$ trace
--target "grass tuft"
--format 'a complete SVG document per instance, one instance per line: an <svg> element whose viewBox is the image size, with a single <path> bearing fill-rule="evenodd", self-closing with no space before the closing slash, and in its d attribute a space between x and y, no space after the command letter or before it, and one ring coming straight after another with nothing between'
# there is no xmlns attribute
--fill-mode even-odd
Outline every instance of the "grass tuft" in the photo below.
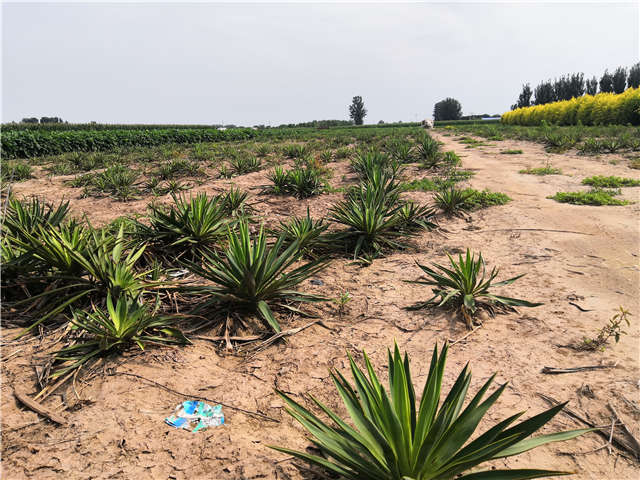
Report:
<svg viewBox="0 0 640 480"><path fill-rule="evenodd" d="M3 182L20 182L32 178L32 170L30 165L24 162L14 161L8 161L3 164L0 173L0 180Z"/></svg>
<svg viewBox="0 0 640 480"><path fill-rule="evenodd" d="M640 186L640 180L635 179L618 177L614 176L594 176L583 179L582 184L591 186L595 188L612 188L631 187Z"/></svg>
<svg viewBox="0 0 640 480"><path fill-rule="evenodd" d="M465 210L475 210L495 206L504 205L511 201L511 198L506 194L499 192L493 192L487 189L480 191L470 188L463 190L469 194L469 195L462 205Z"/></svg>
<svg viewBox="0 0 640 480"><path fill-rule="evenodd" d="M631 202L614 198L619 192L615 191L598 189L594 189L586 192L559 192L552 196L546 197L561 203L568 203L576 205L582 205L603 206L607 205L616 206L628 205Z"/></svg>
<svg viewBox="0 0 640 480"><path fill-rule="evenodd" d="M561 169L553 167L548 164L543 167L531 168L523 169L518 172L521 174L525 174L541 176L550 175L558 175L562 174Z"/></svg>

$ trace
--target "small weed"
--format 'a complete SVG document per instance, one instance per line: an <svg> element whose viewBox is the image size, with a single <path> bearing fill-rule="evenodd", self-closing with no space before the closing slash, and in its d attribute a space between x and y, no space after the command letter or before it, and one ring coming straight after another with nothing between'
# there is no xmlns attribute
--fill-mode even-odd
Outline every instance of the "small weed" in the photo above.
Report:
<svg viewBox="0 0 640 480"><path fill-rule="evenodd" d="M524 152L520 149L508 149L500 152L500 154L505 154L512 155L517 154L521 154Z"/></svg>
<svg viewBox="0 0 640 480"><path fill-rule="evenodd" d="M421 191L425 192L432 191L441 191L449 188L460 182L467 180L474 174L472 171L453 169L440 177L419 179L401 184L401 189L404 191Z"/></svg>
<svg viewBox="0 0 640 480"><path fill-rule="evenodd" d="M348 291L344 291L346 292L341 293L338 297L331 300L338 306L338 311L339 317L342 317L346 309L348 303L352 301L353 297Z"/></svg>
<svg viewBox="0 0 640 480"><path fill-rule="evenodd" d="M599 330L596 337L591 339L591 338L584 337L582 342L574 347L578 350L597 351L595 350L604 351L609 340L613 337L617 345L622 335L626 335L623 324L630 326L629 316L632 315L620 305L618 312L609 320L609 323Z"/></svg>
<svg viewBox="0 0 640 480"><path fill-rule="evenodd" d="M498 192L492 192L487 189L480 191L470 188L463 190L463 192L468 195L462 204L462 209L471 211L494 206L504 205L512 199L505 194Z"/></svg>
<svg viewBox="0 0 640 480"><path fill-rule="evenodd" d="M458 140L459 142L466 145L465 149L466 148L474 148L482 146L488 146L488 144L482 141L477 140L471 137L463 136L465 137L460 137Z"/></svg>
<svg viewBox="0 0 640 480"><path fill-rule="evenodd" d="M521 174L526 174L542 176L547 175L559 175L562 173L560 169L553 167L549 164L547 164L543 167L531 168L523 169L518 172Z"/></svg>
<svg viewBox="0 0 640 480"><path fill-rule="evenodd" d="M441 176L435 178L436 186L438 190L442 190L450 187L460 182L465 181L472 177L475 173L469 170L460 170L454 167L445 171Z"/></svg>
<svg viewBox="0 0 640 480"><path fill-rule="evenodd" d="M561 203L568 203L578 205L583 205L602 206L606 205L617 206L626 205L630 203L625 200L620 200L613 197L619 193L619 191L611 190L594 189L586 192L559 192L552 196L546 197Z"/></svg>
<svg viewBox="0 0 640 480"><path fill-rule="evenodd" d="M640 180L628 178L624 178L613 176L594 176L583 179L582 184L591 186L597 188L612 188L631 187L640 186Z"/></svg>

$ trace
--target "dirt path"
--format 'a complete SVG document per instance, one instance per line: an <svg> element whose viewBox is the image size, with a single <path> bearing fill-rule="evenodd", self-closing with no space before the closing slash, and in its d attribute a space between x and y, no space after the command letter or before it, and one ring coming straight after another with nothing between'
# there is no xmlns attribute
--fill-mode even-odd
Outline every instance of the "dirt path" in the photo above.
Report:
<svg viewBox="0 0 640 480"><path fill-rule="evenodd" d="M640 188L624 188L621 197L636 204L620 207L603 207L562 204L547 198L559 191L589 190L580 184L583 178L595 175L615 175L625 177L640 178L639 172L622 165L609 164L613 156L588 157L571 154L547 154L542 146L526 142L505 141L494 142L495 146L466 149L452 138L439 135L445 150L452 149L462 156L464 167L473 170L475 174L470 183L476 189L486 188L508 194L514 201L500 210L494 209L489 211L500 216L493 228L532 228L581 232L585 235L544 232L534 233L519 232L521 236L534 240L531 244L539 247L538 239L544 238L545 245L559 250L567 270L580 270L584 275L573 275L572 283L592 289L598 289L600 294L611 299L601 298L604 307L619 303L637 306L638 294L640 239ZM563 175L538 176L519 174L520 169L543 166L548 162L562 170ZM477 234L490 245L497 241L503 241L515 232L497 231ZM498 153L507 149L520 149L524 154L508 155ZM621 290L620 297L609 295L613 292ZM482 230L490 229L485 225Z"/></svg>
<svg viewBox="0 0 640 480"><path fill-rule="evenodd" d="M103 365L76 385L81 402L71 389L46 401L53 407L64 402L74 406L64 413L70 425L60 428L44 422L30 425L38 416L17 406L10 388L25 385L35 391L31 356L39 348L38 342L4 348L2 354L13 358L2 363L3 478L236 479L310 479L314 477L265 445L274 444L303 449L308 446L302 430L285 414L272 388L277 387L301 399L302 393L312 393L331 407L343 411L328 377L327 368L346 369L345 350L355 353L365 348L383 375L387 348L395 341L411 355L415 381L421 388L426 376L429 356L435 342L465 335L464 325L444 312L406 312L401 308L429 297L428 290L404 282L420 275L414 261L445 263L445 251L481 250L490 268L499 265L502 278L527 273L503 294L544 302L543 306L485 320L485 326L451 349L445 380L449 386L465 363L471 362L474 374L472 392L496 370L498 383L509 381L509 386L488 417L492 422L526 408L530 415L547 407L538 392L571 402L571 407L601 425L611 424L606 402L611 402L638 438L637 413L622 399L638 402L639 279L638 260L638 204L621 207L566 206L544 198L559 190L576 190L583 176L597 174L637 176L637 172L603 159L547 154L539 146L522 142L498 142L495 147L468 149L451 138L438 135L446 147L461 154L464 167L476 171L470 185L506 193L514 199L512 203L473 214L473 221L443 220L444 233L424 233L417 241L417 249L390 255L363 269L337 259L317 277L324 285L304 284L303 289L333 297L346 290L355 297L344 317L330 304L314 307L329 329L315 325L281 344L245 359L216 349L211 343L196 339L192 347L135 353L118 364ZM551 445L495 464L512 468L539 467L576 471L575 479L637 479L637 465L602 448L603 440L593 433L573 442ZM226 426L195 434L166 427L163 420L182 399L137 378L107 375L111 371L134 373L178 390L268 415L282 423L268 422L225 408ZM634 314L628 336L602 353L579 353L559 346L594 335L621 304ZM542 366L563 367L600 364L617 361L615 369L560 375L541 375ZM571 176L540 177L517 174L520 168L543 165L546 158ZM580 427L566 416L558 416L544 432ZM326 213L328 196L310 200L314 216ZM624 197L640 203L640 188L627 189ZM522 148L523 155L499 155L500 149ZM583 234L517 230L527 228L576 231ZM412 192L412 199L429 202L431 193ZM287 200L277 200L269 211L287 210ZM283 320L285 327L305 325L307 319ZM302 213L306 202L294 205ZM570 300L590 312L579 311Z"/></svg>

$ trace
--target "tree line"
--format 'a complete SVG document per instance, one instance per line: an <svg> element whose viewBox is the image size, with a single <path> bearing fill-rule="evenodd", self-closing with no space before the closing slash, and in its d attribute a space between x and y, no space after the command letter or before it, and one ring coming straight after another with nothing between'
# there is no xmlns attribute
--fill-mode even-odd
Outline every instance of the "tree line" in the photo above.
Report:
<svg viewBox="0 0 640 480"><path fill-rule="evenodd" d="M42 117L39 119L36 117L28 117L22 119L20 123L40 124L63 123L65 122L61 119L63 118L55 117Z"/></svg>
<svg viewBox="0 0 640 480"><path fill-rule="evenodd" d="M640 62L627 69L619 66L612 74L607 69L599 79L595 76L585 79L583 73L568 74L556 79L543 81L532 90L529 83L523 84L521 92L516 103L511 106L512 110L533 105L540 105L558 101L566 100L586 94L593 95L600 93L607 92L619 94L624 92L628 88L636 88L640 86Z"/></svg>

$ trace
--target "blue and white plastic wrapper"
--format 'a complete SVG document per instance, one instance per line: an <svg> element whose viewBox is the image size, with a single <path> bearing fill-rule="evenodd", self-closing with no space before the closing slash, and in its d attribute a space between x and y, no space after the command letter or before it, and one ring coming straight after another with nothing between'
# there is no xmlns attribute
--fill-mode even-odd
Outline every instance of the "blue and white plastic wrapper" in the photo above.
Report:
<svg viewBox="0 0 640 480"><path fill-rule="evenodd" d="M176 407L173 414L165 419L165 423L176 428L180 428L188 430L193 433L211 427L219 426L224 424L224 416L221 405L217 405L213 407L204 402L198 401L186 401Z"/></svg>

